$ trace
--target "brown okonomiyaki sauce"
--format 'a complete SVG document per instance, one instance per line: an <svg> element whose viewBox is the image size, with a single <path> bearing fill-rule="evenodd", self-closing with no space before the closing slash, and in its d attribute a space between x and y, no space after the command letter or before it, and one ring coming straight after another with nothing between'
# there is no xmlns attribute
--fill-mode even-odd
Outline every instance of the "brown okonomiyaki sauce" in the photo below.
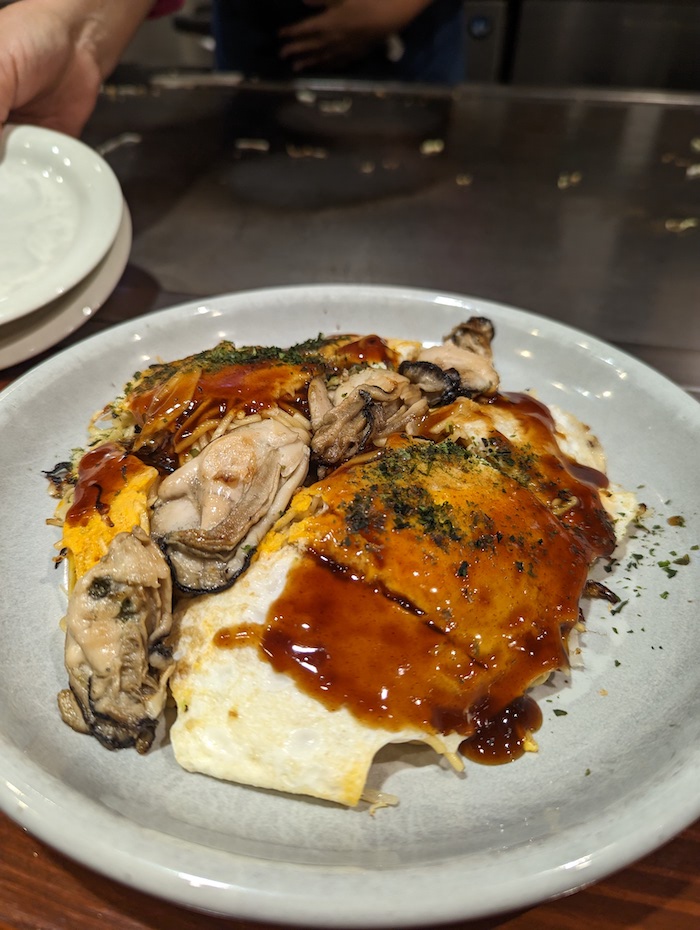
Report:
<svg viewBox="0 0 700 930"><path fill-rule="evenodd" d="M611 542L611 525L598 494L599 489L607 488L609 483L606 475L592 467L581 465L560 451L556 442L556 433L554 421L548 408L530 395L521 393L506 393L495 396L491 403L496 406L502 406L515 414L521 427L527 434L530 445L537 450L547 450L546 454L539 456L537 466L546 479L550 480L547 502L557 508L563 521L581 534L596 555L602 554Z"/></svg>
<svg viewBox="0 0 700 930"><path fill-rule="evenodd" d="M128 406L136 421L138 434L132 450L144 460L165 473L178 466L177 455L199 431L211 424L212 429L226 414L249 415L278 407L289 412L297 411L308 417L308 384L317 375L328 376L341 369L356 365L385 363L392 368L397 362L396 355L379 336L352 337L340 336L332 340L320 340L316 343L287 350L230 349L231 361L217 361L216 350L205 364L185 364L171 372L167 366L156 376L136 386L128 400Z"/></svg>
<svg viewBox="0 0 700 930"><path fill-rule="evenodd" d="M127 454L121 446L115 443L106 443L85 454L80 462L78 470L78 479L75 489L73 502L66 514L65 523L72 526L86 524L93 512L108 514L111 503L117 494L121 492L133 476L144 469L144 464L134 456Z"/></svg>
<svg viewBox="0 0 700 930"><path fill-rule="evenodd" d="M538 494L532 493L521 477L499 469L454 442L392 437L372 461L342 466L312 487L324 506L303 522L305 547L287 575L283 591L269 609L266 624L246 628L226 627L213 638L220 648L257 647L276 670L291 676L299 687L333 711L345 706L358 720L390 730L461 734L463 754L480 762L499 763L519 757L526 735L541 724L539 709L524 693L533 682L568 664L567 638L579 615L579 602L592 560L611 553L615 539L596 492L602 479L572 467L554 452L552 425L538 408L508 397L494 402L513 404L545 454L538 460ZM570 493L573 505L560 516L552 512L546 498L558 490Z"/></svg>
<svg viewBox="0 0 700 930"><path fill-rule="evenodd" d="M357 364L397 364L396 354L377 336L356 337L341 336L284 351L253 348L241 350L222 348L223 360L218 358L216 349L210 353L208 362L197 365L195 356L177 366L159 365L148 371L127 396L127 405L135 421L135 438L129 450L118 444L105 444L85 454L80 461L74 501L66 519L70 523L86 522L92 511L108 513L110 500L126 485L129 478L145 465L154 467L162 474L172 473L182 463L181 454L187 451L199 431L212 431L225 415L249 415L277 407L291 412L298 411L308 418L308 384L316 376Z"/></svg>
<svg viewBox="0 0 700 930"><path fill-rule="evenodd" d="M213 372L201 370L178 372L163 383L130 399L129 405L138 426L138 435L134 443L134 453L163 471L172 471L179 463L177 456L181 450L186 449L199 430L214 429L221 418L229 414L246 416L277 407L293 412L297 410L308 417L307 390L309 381L322 370L322 366L312 363L296 364L286 363L272 364L267 360L253 361L223 367Z"/></svg>
<svg viewBox="0 0 700 930"><path fill-rule="evenodd" d="M536 732L542 724L542 713L536 701L528 695L522 695L492 717L476 730L473 736L463 741L460 746L460 753L472 761L484 764L501 764L521 757L525 751L525 742L529 734Z"/></svg>

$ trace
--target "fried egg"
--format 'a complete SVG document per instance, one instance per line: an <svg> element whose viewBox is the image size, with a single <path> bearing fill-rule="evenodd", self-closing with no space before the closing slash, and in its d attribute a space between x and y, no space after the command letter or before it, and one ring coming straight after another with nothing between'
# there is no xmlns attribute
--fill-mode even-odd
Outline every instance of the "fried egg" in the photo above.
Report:
<svg viewBox="0 0 700 930"><path fill-rule="evenodd" d="M176 673L170 685L178 707L178 715L170 730L171 741L177 762L185 769L244 784L325 799L353 807L361 799L368 772L375 754L387 743L420 740L424 735L416 727L396 731L361 724L345 706L331 712L316 698L300 689L292 677L276 670L253 641L263 634L270 609L284 590L288 578L303 561L302 552L294 545L285 545L260 557L234 587L220 594L199 598L181 615ZM455 753L460 739L456 736L429 740L438 751ZM237 630L228 634L234 617Z"/></svg>
<svg viewBox="0 0 700 930"><path fill-rule="evenodd" d="M421 740L460 768L460 749L477 740L534 685L568 663L568 636L579 620L579 603L592 563L612 553L631 503L606 487L602 451L585 426L562 414L555 417L536 401L514 394L482 406L463 399L428 416L419 436L391 436L383 448L351 460L311 486L298 490L288 510L267 535L245 575L230 589L182 604L176 615L176 669L170 684L179 711L170 733L175 758L186 769L249 785L316 797L350 806L360 801L374 755L386 744ZM514 740L522 748L534 748L527 727Z"/></svg>

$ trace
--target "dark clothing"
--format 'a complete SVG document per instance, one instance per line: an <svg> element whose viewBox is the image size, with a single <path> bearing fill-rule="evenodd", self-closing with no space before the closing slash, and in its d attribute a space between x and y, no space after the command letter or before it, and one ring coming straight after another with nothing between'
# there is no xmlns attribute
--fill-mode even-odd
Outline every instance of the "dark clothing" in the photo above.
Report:
<svg viewBox="0 0 700 930"><path fill-rule="evenodd" d="M454 84L463 80L465 71L464 42L463 0L435 0L399 34L405 51L398 61L389 61L385 42L367 55L340 70L319 69L304 74L318 76ZM279 58L281 44L277 33L280 28L321 12L318 8L309 7L300 0L213 0L213 21L218 67L224 70L240 71L247 76L273 80L284 80L295 76L290 63Z"/></svg>

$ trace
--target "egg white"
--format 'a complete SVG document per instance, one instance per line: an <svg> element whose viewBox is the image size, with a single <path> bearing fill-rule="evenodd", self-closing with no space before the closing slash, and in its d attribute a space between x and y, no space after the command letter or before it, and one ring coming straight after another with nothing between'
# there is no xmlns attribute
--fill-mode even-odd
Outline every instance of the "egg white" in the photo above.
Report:
<svg viewBox="0 0 700 930"><path fill-rule="evenodd" d="M224 649L214 643L217 632L232 625L245 628L266 623L269 607L282 592L288 574L301 555L296 545L289 544L272 551L264 551L233 587L221 593L197 598L179 616L178 668L170 685L178 707L178 717L171 730L171 741L176 759L183 768L227 780L297 794L303 794L354 807L360 800L374 756L385 744L424 740L439 751L454 754L462 738L455 734L436 740L435 736L410 729L392 731L363 724L344 708L331 712L322 703L301 691L290 677L276 672L253 644Z"/></svg>

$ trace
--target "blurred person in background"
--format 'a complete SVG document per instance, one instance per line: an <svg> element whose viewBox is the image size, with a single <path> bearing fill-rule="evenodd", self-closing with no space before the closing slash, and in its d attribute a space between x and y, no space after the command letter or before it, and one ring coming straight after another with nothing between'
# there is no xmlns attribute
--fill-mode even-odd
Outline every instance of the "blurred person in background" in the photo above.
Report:
<svg viewBox="0 0 700 930"><path fill-rule="evenodd" d="M219 67L265 78L282 79L304 72L330 74L381 80L400 80L454 84L463 79L465 69L463 9L463 0L213 0L213 26Z"/></svg>
<svg viewBox="0 0 700 930"><path fill-rule="evenodd" d="M218 67L254 77L282 79L301 74L448 83L457 83L464 74L462 0L213 0L212 17ZM78 136L93 110L102 82L111 74L138 27L147 17L172 13L181 7L184 0L19 0L0 9L0 125L8 121L29 122Z"/></svg>

